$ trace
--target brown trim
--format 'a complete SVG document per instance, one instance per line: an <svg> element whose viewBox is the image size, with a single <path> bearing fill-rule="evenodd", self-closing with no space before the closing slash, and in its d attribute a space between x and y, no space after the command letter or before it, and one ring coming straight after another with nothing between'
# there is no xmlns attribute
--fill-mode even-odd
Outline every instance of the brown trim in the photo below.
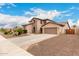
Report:
<svg viewBox="0 0 79 59"><path fill-rule="evenodd" d="M34 19L38 19L38 20L48 20L48 21L53 21L49 19L39 19L39 18L32 18L29 22L31 22L32 20L34 20ZM54 21L53 22L54 22Z"/></svg>
<svg viewBox="0 0 79 59"><path fill-rule="evenodd" d="M42 20L38 18L33 18L28 22L30 22L35 19Z"/></svg>
<svg viewBox="0 0 79 59"><path fill-rule="evenodd" d="M21 25L24 26L32 25L34 23L30 23L30 24Z"/></svg>
<svg viewBox="0 0 79 59"><path fill-rule="evenodd" d="M35 19L41 20L44 21L48 20L49 21L55 24L62 26L65 26L62 24L60 24L52 20L48 19L42 19L36 18L32 18L32 20L31 21Z"/></svg>
<svg viewBox="0 0 79 59"><path fill-rule="evenodd" d="M43 20L44 24L46 24L46 20Z"/></svg>
<svg viewBox="0 0 79 59"><path fill-rule="evenodd" d="M43 21L41 19L40 21L41 25Z"/></svg>
<svg viewBox="0 0 79 59"><path fill-rule="evenodd" d="M40 27L42 27L50 23L58 25L63 27L64 25L56 23L57 22L49 22L47 23L42 26Z"/></svg>
<svg viewBox="0 0 79 59"><path fill-rule="evenodd" d="M47 21L45 20L51 21L47 23L42 26L40 27L42 27L50 23L59 25L60 26L65 26L62 24L60 24L56 22L49 19L41 19L37 18L31 18L33 19L30 21L29 22L33 21L32 20L36 19L43 21ZM29 23L31 24L21 25L23 26L27 26L32 24L34 23Z"/></svg>

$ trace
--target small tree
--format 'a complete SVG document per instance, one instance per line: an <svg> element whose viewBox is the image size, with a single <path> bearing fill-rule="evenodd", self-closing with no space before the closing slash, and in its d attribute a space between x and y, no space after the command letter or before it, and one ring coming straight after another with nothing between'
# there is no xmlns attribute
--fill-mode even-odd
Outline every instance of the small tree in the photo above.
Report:
<svg viewBox="0 0 79 59"><path fill-rule="evenodd" d="M26 32L27 34L27 30L23 30L24 35Z"/></svg>
<svg viewBox="0 0 79 59"><path fill-rule="evenodd" d="M17 34L20 35L23 33L23 30L20 28L19 28L14 31L19 33Z"/></svg>

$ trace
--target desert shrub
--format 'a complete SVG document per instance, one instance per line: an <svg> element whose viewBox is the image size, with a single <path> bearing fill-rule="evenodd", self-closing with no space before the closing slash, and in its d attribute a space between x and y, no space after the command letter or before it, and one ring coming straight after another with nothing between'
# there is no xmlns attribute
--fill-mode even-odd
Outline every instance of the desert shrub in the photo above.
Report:
<svg viewBox="0 0 79 59"><path fill-rule="evenodd" d="M0 31L0 32L4 32L2 33L6 32L6 29L1 28Z"/></svg>
<svg viewBox="0 0 79 59"><path fill-rule="evenodd" d="M4 31L4 34L7 35L9 34L9 31Z"/></svg>
<svg viewBox="0 0 79 59"><path fill-rule="evenodd" d="M10 30L6 30L6 29L2 32L6 35L12 35L14 33Z"/></svg>
<svg viewBox="0 0 79 59"><path fill-rule="evenodd" d="M20 35L24 32L23 31L20 27L19 29L17 29L14 31L19 33L17 34Z"/></svg>
<svg viewBox="0 0 79 59"><path fill-rule="evenodd" d="M4 32L5 35L9 34L7 33L9 32Z"/></svg>
<svg viewBox="0 0 79 59"><path fill-rule="evenodd" d="M17 36L18 36L18 32L15 32L14 35Z"/></svg>
<svg viewBox="0 0 79 59"><path fill-rule="evenodd" d="M23 33L27 33L27 30L23 30Z"/></svg>
<svg viewBox="0 0 79 59"><path fill-rule="evenodd" d="M11 31L7 33L10 34L10 35L14 33Z"/></svg>

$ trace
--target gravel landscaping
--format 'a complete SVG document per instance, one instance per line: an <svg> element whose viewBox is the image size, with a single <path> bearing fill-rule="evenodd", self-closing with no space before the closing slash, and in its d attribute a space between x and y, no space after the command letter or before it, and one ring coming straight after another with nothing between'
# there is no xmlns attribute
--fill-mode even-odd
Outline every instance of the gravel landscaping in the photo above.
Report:
<svg viewBox="0 0 79 59"><path fill-rule="evenodd" d="M29 47L27 51L36 56L79 56L79 35L61 35L53 38L51 38L47 40L45 40L41 42L34 44L33 44Z"/></svg>

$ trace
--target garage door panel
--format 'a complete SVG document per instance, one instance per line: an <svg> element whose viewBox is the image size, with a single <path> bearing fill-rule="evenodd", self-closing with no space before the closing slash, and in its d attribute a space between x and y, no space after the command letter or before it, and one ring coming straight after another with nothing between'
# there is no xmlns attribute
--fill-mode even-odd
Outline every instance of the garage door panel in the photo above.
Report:
<svg viewBox="0 0 79 59"><path fill-rule="evenodd" d="M57 27L52 27L48 28L44 28L44 33L49 34L57 34Z"/></svg>

